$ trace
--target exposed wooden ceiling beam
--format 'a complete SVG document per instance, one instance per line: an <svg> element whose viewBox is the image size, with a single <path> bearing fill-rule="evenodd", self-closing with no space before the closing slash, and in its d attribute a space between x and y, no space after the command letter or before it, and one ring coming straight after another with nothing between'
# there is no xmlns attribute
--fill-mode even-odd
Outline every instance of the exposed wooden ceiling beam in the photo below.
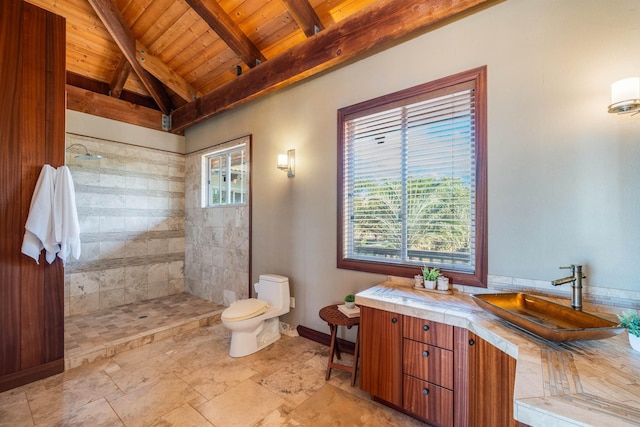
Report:
<svg viewBox="0 0 640 427"><path fill-rule="evenodd" d="M66 84L73 86L103 95L110 95L111 85L105 82L89 78L82 75L67 71L66 74ZM159 111L159 108L153 99L153 98L123 89L118 98L125 101L145 107L157 110Z"/></svg>
<svg viewBox="0 0 640 427"><path fill-rule="evenodd" d="M110 96L115 98L119 98L121 94L127 79L132 69L129 63L124 56L120 60L110 84Z"/></svg>
<svg viewBox="0 0 640 427"><path fill-rule="evenodd" d="M162 112L149 108L88 90L66 84L67 100L67 108L71 110L82 112L148 128L162 131Z"/></svg>
<svg viewBox="0 0 640 427"><path fill-rule="evenodd" d="M266 59L260 51L221 7L216 0L186 0L187 3L220 37L251 69L259 63L265 62Z"/></svg>
<svg viewBox="0 0 640 427"><path fill-rule="evenodd" d="M131 66L134 71L138 76L149 93L156 102L164 114L170 114L172 107L172 102L161 84L148 72L144 69L136 57L136 42L133 34L131 30L126 24L120 12L112 2L111 0L88 0L88 1L109 32Z"/></svg>
<svg viewBox="0 0 640 427"><path fill-rule="evenodd" d="M260 66L247 72L221 87L172 112L172 132L181 131L214 115L230 109L273 91L315 74L400 38L454 16L480 5L493 2L492 0L382 0L294 46L286 52L271 59Z"/></svg>
<svg viewBox="0 0 640 427"><path fill-rule="evenodd" d="M179 75L158 58L151 54L145 46L137 40L136 42L137 59L144 69L160 80L163 84L173 90L179 96L188 102L192 101L201 96L199 92Z"/></svg>
<svg viewBox="0 0 640 427"><path fill-rule="evenodd" d="M324 26L320 19L308 0L282 0L287 6L287 8L307 37L314 35L317 31L323 30Z"/></svg>

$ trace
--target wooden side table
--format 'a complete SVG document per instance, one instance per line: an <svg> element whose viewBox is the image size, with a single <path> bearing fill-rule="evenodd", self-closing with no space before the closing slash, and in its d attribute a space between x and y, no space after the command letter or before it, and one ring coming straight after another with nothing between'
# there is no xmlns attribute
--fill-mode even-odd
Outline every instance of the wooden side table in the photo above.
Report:
<svg viewBox="0 0 640 427"><path fill-rule="evenodd" d="M359 352L359 325L360 317L349 318L339 311L336 304L321 308L319 314L320 318L327 322L330 328L331 336L328 365L326 375L326 380L330 379L331 369L336 369L348 372L352 374L351 386L355 386L355 382ZM345 326L349 329L353 326L358 326L355 347L354 351L353 366L344 365L334 362L334 354L340 361L341 355L338 343L336 337L338 326Z"/></svg>

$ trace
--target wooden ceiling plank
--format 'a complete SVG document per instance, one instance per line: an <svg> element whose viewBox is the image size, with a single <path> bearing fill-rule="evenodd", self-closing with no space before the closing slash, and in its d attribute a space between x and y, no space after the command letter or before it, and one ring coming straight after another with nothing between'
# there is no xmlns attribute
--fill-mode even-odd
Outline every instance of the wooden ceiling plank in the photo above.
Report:
<svg viewBox="0 0 640 427"><path fill-rule="evenodd" d="M217 42L222 42L220 38L203 20L199 19L194 26L188 29L193 38L187 45L175 43L163 49L160 56L163 61L178 73L184 77L186 75L178 71L181 66L191 58L197 57L207 51L208 47Z"/></svg>
<svg viewBox="0 0 640 427"><path fill-rule="evenodd" d="M139 42L136 42L137 58L142 67L157 78L164 84L175 92L179 96L187 101L192 101L202 95L179 75L174 71L168 67L159 59L150 53L148 49Z"/></svg>
<svg viewBox="0 0 640 427"><path fill-rule="evenodd" d="M158 37L153 44L147 46L162 60L168 64L171 59L181 50L186 48L192 44L197 38L196 34L190 30L195 26L197 32L208 31L218 37L211 29L207 23L202 20L196 12L189 8L188 11L170 26L164 29L163 34Z"/></svg>
<svg viewBox="0 0 640 427"><path fill-rule="evenodd" d="M228 62L231 58L235 58L236 61L240 61L237 56L223 41L219 40L218 42L211 46L204 52L191 60L186 62L179 69L186 79L193 82L196 87L200 86L195 82L199 78L205 78L208 73L213 72L223 64ZM200 91L206 94L206 91ZM233 74L235 77L235 72Z"/></svg>
<svg viewBox="0 0 640 427"><path fill-rule="evenodd" d="M126 25L122 16L119 11L110 0L87 0L94 9L130 64L135 73L137 74L147 90L156 102L164 114L170 114L172 107L171 101L161 84L148 72L143 68L141 64L136 58L136 49L134 36L130 28Z"/></svg>
<svg viewBox="0 0 640 427"><path fill-rule="evenodd" d="M252 35L252 39L257 47L263 52L274 44L279 42L282 37L291 34L298 33L303 36L305 35L291 15L286 9L282 9L267 18L257 14L251 16L243 22L241 28L251 29L255 29Z"/></svg>
<svg viewBox="0 0 640 427"><path fill-rule="evenodd" d="M67 71L74 72L92 77L104 81L109 81L117 65L117 62L101 62L98 58L94 58L81 54L68 54L66 60L66 65Z"/></svg>
<svg viewBox="0 0 640 427"><path fill-rule="evenodd" d="M162 131L162 114L160 111L138 105L70 85L66 85L67 99L67 108L71 110L82 112L123 122Z"/></svg>
<svg viewBox="0 0 640 427"><path fill-rule="evenodd" d="M255 37L255 43L260 48L263 53L270 52L275 52L280 53L292 46L287 44L286 40L292 38L297 40L296 44L307 38L303 32L298 26L293 18L285 11L279 18L287 17L287 19L273 19L262 24L259 29L259 33Z"/></svg>
<svg viewBox="0 0 640 427"><path fill-rule="evenodd" d="M237 77L235 66L237 63L237 56L230 54L222 54L216 59L219 61L217 67L211 69L205 73L193 73L191 76L195 85L204 89L200 92L207 93L224 83L234 79Z"/></svg>
<svg viewBox="0 0 640 427"><path fill-rule="evenodd" d="M110 40L108 42L103 39L95 39L91 37L82 38L80 34L76 33L77 34L70 34L67 38L67 50L71 49L89 56L97 57L102 60L113 61L113 59L118 57L121 53L117 45Z"/></svg>
<svg viewBox="0 0 640 427"><path fill-rule="evenodd" d="M130 65L126 58L122 57L117 67L110 84L110 96L115 98L119 98L125 85L127 79L129 75L132 70Z"/></svg>
<svg viewBox="0 0 640 427"><path fill-rule="evenodd" d="M228 46L228 45L211 30L210 31L214 37L210 34L204 35L196 41L204 47L204 49L185 49L185 51L174 58L176 61L180 56L180 64L176 66L176 71L183 76L189 81L192 81L187 75L202 66L209 61L214 61L219 55L228 53L235 56L238 61L242 61Z"/></svg>
<svg viewBox="0 0 640 427"><path fill-rule="evenodd" d="M131 27L132 31L138 40L146 46L153 49L153 45L158 38L162 36L164 32L191 10L189 6L182 1L168 0L155 0ZM154 52L158 53L155 49Z"/></svg>
<svg viewBox="0 0 640 427"><path fill-rule="evenodd" d="M258 41L268 36L268 28L274 26L274 21L278 21L275 25L276 29L287 23L294 32L300 30L294 19L281 1L271 1L263 4L255 2L261 6L255 10L248 7L249 2L245 2L241 7L236 8L233 12L239 14L238 16L243 18L236 20L237 25L241 30L247 34L251 34L251 39L256 46L259 45ZM284 23L279 21L285 21Z"/></svg>
<svg viewBox="0 0 640 427"><path fill-rule="evenodd" d="M227 44L250 68L255 67L258 62L265 62L266 58L246 35L234 22L224 10L218 4L216 0L186 0L187 2Z"/></svg>
<svg viewBox="0 0 640 427"><path fill-rule="evenodd" d="M140 17L153 2L155 0L133 0L127 4L124 8L120 8L122 16L125 22L130 23L130 28L135 24ZM121 1L115 0L119 3Z"/></svg>
<svg viewBox="0 0 640 427"><path fill-rule="evenodd" d="M324 26L319 17L311 5L308 0L283 0L291 14L303 31L307 37L313 36L316 32L324 29Z"/></svg>
<svg viewBox="0 0 640 427"><path fill-rule="evenodd" d="M146 89L135 73L131 73L125 84L124 89L131 92L136 93L143 95L150 96L146 90Z"/></svg>
<svg viewBox="0 0 640 427"><path fill-rule="evenodd" d="M172 132L181 131L218 113L225 111L261 96L315 74L400 38L454 16L492 0L433 0L426 2L422 0L380 0L380 1L295 46L286 52L245 73L221 87L172 112Z"/></svg>

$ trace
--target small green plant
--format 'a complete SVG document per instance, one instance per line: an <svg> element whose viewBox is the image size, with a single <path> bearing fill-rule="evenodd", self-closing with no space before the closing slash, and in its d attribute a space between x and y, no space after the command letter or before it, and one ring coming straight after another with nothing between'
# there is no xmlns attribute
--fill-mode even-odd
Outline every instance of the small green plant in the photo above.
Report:
<svg viewBox="0 0 640 427"><path fill-rule="evenodd" d="M629 333L637 337L640 337L640 317L637 312L632 310L629 310L618 315L618 317L621 326L626 328Z"/></svg>
<svg viewBox="0 0 640 427"><path fill-rule="evenodd" d="M348 294L350 295L346 295L344 299L345 302L355 302L355 296L352 294Z"/></svg>
<svg viewBox="0 0 640 427"><path fill-rule="evenodd" d="M430 269L426 266L425 265L422 269L423 276L425 281L436 281L441 275L440 271L436 268L435 267Z"/></svg>

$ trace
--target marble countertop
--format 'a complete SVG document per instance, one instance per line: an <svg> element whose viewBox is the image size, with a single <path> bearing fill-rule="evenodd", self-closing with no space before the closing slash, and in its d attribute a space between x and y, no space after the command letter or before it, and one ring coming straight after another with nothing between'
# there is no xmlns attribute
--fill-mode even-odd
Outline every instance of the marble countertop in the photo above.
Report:
<svg viewBox="0 0 640 427"><path fill-rule="evenodd" d="M468 294L456 292L452 295L431 293L413 289L413 280L406 282L390 280L356 294L356 304L376 308L465 328L517 359L514 395L514 418L533 427L578 426L640 426L640 354L631 349L626 332L610 338L599 340L555 343L535 337L512 326L477 306ZM611 312L611 308L590 306L586 311L596 314ZM614 320L611 314L602 316Z"/></svg>

